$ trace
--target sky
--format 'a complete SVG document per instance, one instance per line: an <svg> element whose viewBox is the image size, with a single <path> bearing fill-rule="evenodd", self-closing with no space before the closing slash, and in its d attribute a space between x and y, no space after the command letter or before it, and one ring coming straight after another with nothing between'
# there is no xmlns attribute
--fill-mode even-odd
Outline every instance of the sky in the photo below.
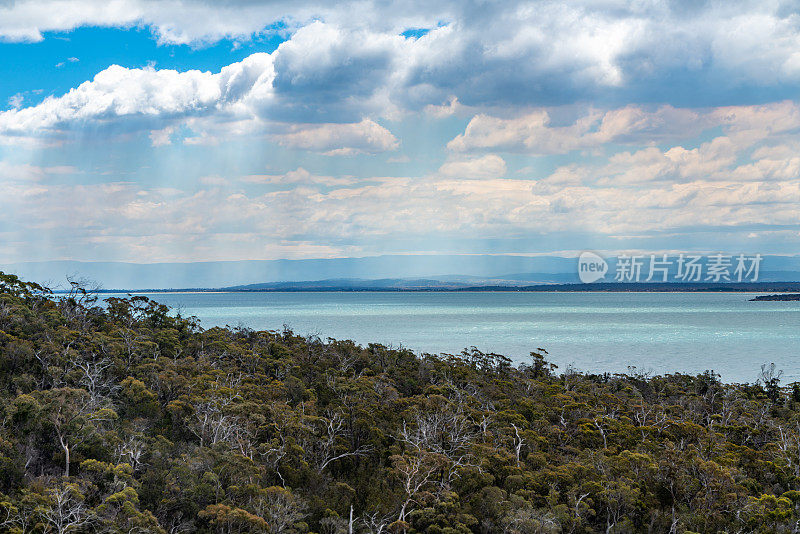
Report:
<svg viewBox="0 0 800 534"><path fill-rule="evenodd" d="M576 255L581 251L712 252L795 255L800 251L800 8L791 1L608 0L548 1L389 1L123 0L0 0L0 257L3 263L53 260L163 262L359 257L386 254L468 254Z"/></svg>

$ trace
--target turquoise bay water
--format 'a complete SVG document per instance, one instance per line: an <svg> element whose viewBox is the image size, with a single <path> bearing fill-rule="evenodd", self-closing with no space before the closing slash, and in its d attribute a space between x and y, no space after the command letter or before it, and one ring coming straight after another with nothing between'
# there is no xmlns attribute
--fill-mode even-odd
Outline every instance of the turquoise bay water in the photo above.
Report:
<svg viewBox="0 0 800 534"><path fill-rule="evenodd" d="M755 381L762 363L774 362L784 372L783 383L800 380L800 302L748 302L754 294L622 293L442 292L288 292L284 293L162 293L145 295L200 319L203 327L228 325L273 330L288 326L297 333L353 340L362 344L376 342L421 352L458 352L469 346L506 355L517 361L524 361L530 351L542 346L550 353L550 360L564 369L568 365L589 372L626 372L629 366L656 373L717 371L727 381Z"/></svg>

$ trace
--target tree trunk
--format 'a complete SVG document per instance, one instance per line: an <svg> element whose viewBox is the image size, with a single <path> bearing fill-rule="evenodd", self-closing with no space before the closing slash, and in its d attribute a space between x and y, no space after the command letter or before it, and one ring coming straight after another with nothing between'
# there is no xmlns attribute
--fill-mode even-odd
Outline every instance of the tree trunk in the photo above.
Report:
<svg viewBox="0 0 800 534"><path fill-rule="evenodd" d="M349 534L353 534L354 530L353 529L353 506L351 503L350 510L349 521L348 528L348 532Z"/></svg>
<svg viewBox="0 0 800 534"><path fill-rule="evenodd" d="M70 455L69 444L68 439L64 439L66 437L59 434L58 438L61 445L65 453L65 477L69 477L70 467Z"/></svg>
<svg viewBox="0 0 800 534"><path fill-rule="evenodd" d="M65 453L65 477L69 478L70 474L70 452L68 444L63 445L63 446Z"/></svg>

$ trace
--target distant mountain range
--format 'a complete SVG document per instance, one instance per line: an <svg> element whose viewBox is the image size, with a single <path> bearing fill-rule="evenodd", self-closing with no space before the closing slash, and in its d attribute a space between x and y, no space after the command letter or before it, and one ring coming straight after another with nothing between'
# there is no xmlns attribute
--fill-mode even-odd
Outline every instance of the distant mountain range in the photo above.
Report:
<svg viewBox="0 0 800 534"><path fill-rule="evenodd" d="M527 284L512 285L505 283L494 283L487 285L480 285L460 283L450 283L433 280L404 280L387 279L383 280L329 280L298 282L282 282L228 287L217 289L222 291L241 292L345 291L505 291L550 292L600 291L607 292L776 292L783 293L800 291L800 282L781 281L746 283L725 282L721 283L621 283L614 282L604 283ZM760 298L752 300L798 300L782 298L765 299Z"/></svg>
<svg viewBox="0 0 800 534"><path fill-rule="evenodd" d="M65 286L67 277L89 281L104 289L146 290L222 288L241 290L260 290L367 289L456 289L492 286L519 287L523 286L578 283L577 259L552 256L442 255L388 255L374 257L295 260L281 260L138 264L134 263L58 261L21 263L0 265L0 270L56 288ZM764 256L758 281L769 282L800 281L800 256ZM610 267L606 282L613 281L614 263L613 257L609 262Z"/></svg>

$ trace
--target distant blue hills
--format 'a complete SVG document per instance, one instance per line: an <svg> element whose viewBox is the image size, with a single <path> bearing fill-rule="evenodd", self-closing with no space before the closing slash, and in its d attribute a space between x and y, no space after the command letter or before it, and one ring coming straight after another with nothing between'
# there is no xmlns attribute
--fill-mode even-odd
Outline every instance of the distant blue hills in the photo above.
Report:
<svg viewBox="0 0 800 534"><path fill-rule="evenodd" d="M481 286L521 286L577 283L577 259L551 256L443 255L387 255L373 257L290 260L265 260L171 263L142 263L57 261L31 262L0 265L0 270L56 288L65 286L67 277L85 280L107 290L116 289L134 290L153 289L193 289L231 288L248 290L333 288L390 289L454 289ZM759 282L800 282L800 256L764 256ZM609 260L610 273L604 281L612 283L615 266L613 258Z"/></svg>

